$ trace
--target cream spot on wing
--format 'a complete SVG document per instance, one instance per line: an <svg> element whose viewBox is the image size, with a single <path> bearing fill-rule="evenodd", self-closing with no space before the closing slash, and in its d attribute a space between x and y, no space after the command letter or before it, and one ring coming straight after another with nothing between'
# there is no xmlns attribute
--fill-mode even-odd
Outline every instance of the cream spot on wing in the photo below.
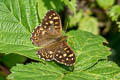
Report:
<svg viewBox="0 0 120 80"><path fill-rule="evenodd" d="M68 53L69 53L69 50L65 51Z"/></svg>
<svg viewBox="0 0 120 80"><path fill-rule="evenodd" d="M66 58L67 61L70 59Z"/></svg>
<svg viewBox="0 0 120 80"><path fill-rule="evenodd" d="M63 54L64 57L68 56L66 55L68 54Z"/></svg>
<svg viewBox="0 0 120 80"><path fill-rule="evenodd" d="M70 59L73 60L74 60L74 58Z"/></svg>
<svg viewBox="0 0 120 80"><path fill-rule="evenodd" d="M58 26L55 26L55 28L58 28Z"/></svg>
<svg viewBox="0 0 120 80"><path fill-rule="evenodd" d="M48 25L47 21L46 24Z"/></svg>
<svg viewBox="0 0 120 80"><path fill-rule="evenodd" d="M73 55L74 54L70 54L69 57L72 57Z"/></svg>
<svg viewBox="0 0 120 80"><path fill-rule="evenodd" d="M60 53L60 50L58 50L58 53Z"/></svg>
<svg viewBox="0 0 120 80"><path fill-rule="evenodd" d="M67 50L67 46L66 48L63 49L66 50Z"/></svg>
<svg viewBox="0 0 120 80"><path fill-rule="evenodd" d="M58 22L55 22L55 24L58 24Z"/></svg>
<svg viewBox="0 0 120 80"><path fill-rule="evenodd" d="M43 28L40 28L40 30L43 30Z"/></svg>
<svg viewBox="0 0 120 80"><path fill-rule="evenodd" d="M44 28L47 28L47 26L44 26Z"/></svg>
<svg viewBox="0 0 120 80"><path fill-rule="evenodd" d="M55 13L52 14L55 15Z"/></svg>
<svg viewBox="0 0 120 80"><path fill-rule="evenodd" d="M45 31L42 31L43 36L45 33Z"/></svg>
<svg viewBox="0 0 120 80"><path fill-rule="evenodd" d="M48 52L51 54L53 54L53 52L51 51Z"/></svg>
<svg viewBox="0 0 120 80"><path fill-rule="evenodd" d="M53 21L50 21L50 24L53 24Z"/></svg>
<svg viewBox="0 0 120 80"><path fill-rule="evenodd" d="M50 19L53 17L49 16L49 20Z"/></svg>
<svg viewBox="0 0 120 80"><path fill-rule="evenodd" d="M54 17L53 19L60 19L58 17Z"/></svg>
<svg viewBox="0 0 120 80"><path fill-rule="evenodd" d="M58 54L55 55L58 56Z"/></svg>
<svg viewBox="0 0 120 80"><path fill-rule="evenodd" d="M62 58L62 56L59 56L59 58Z"/></svg>
<svg viewBox="0 0 120 80"><path fill-rule="evenodd" d="M50 58L52 58L52 55L50 55Z"/></svg>

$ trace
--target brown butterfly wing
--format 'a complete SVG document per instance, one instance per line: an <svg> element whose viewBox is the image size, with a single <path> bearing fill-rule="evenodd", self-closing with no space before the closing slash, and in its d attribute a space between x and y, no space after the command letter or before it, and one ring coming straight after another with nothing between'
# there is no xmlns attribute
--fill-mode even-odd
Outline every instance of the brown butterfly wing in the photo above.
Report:
<svg viewBox="0 0 120 80"><path fill-rule="evenodd" d="M46 15L43 20L40 26L37 26L34 30L32 34L31 41L32 39L32 43L38 46L43 46L43 48L41 48L37 51L37 55L42 59L47 60L45 61L49 61L53 60L53 59L62 64L64 64L68 66L72 66L75 62L75 55L72 50L65 41L64 37L65 39L65 37L62 36L62 28L61 21L59 16L55 11L51 10L47 12Z"/></svg>
<svg viewBox="0 0 120 80"><path fill-rule="evenodd" d="M37 54L39 57L40 58L47 61L50 61L54 59L55 50L59 47L60 43L59 41L56 41L52 43L47 45L47 46L44 47L39 49L37 52Z"/></svg>
<svg viewBox="0 0 120 80"><path fill-rule="evenodd" d="M54 49L47 47L49 48L44 48L40 49L37 51L37 55L38 55L40 59L42 59L46 61L50 61L53 60L54 54Z"/></svg>
<svg viewBox="0 0 120 80"><path fill-rule="evenodd" d="M60 43L59 47L55 50L54 59L58 62L62 64L64 64L68 66L70 66L74 65L75 61L76 57L75 59L75 54L74 53L68 44L64 41Z"/></svg>
<svg viewBox="0 0 120 80"><path fill-rule="evenodd" d="M76 60L74 52L72 50L66 42L61 40L62 41L59 41L49 45L46 47L39 50L38 49L38 53L37 53L40 58L46 60L46 61L55 60L59 63L64 64L68 66L72 66L75 62L75 58Z"/></svg>
<svg viewBox="0 0 120 80"><path fill-rule="evenodd" d="M36 27L33 32L32 35L31 39L33 44L37 45L38 46L45 46L52 42L54 42L56 38L60 37L62 34L62 28L61 21L59 15L53 10L51 10L47 12L46 15L42 21L41 25Z"/></svg>

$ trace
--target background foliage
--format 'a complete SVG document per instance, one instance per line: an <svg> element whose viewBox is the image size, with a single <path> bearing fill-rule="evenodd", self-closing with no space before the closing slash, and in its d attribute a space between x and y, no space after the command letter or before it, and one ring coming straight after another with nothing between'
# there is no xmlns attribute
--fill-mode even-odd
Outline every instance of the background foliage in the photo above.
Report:
<svg viewBox="0 0 120 80"><path fill-rule="evenodd" d="M119 80L120 78L120 54L119 56L120 48L119 42L120 38L120 32L119 34L120 28L120 24L119 20L120 14L120 1L118 0L0 0L0 80L49 80L104 80ZM30 37L33 30L37 25L40 25L41 21L43 18L46 12L51 9L52 9L56 11L60 14L62 22L63 29L66 33L64 34L68 36L68 39L67 41L73 50L76 56L76 62L74 66L68 67L64 65L56 63L55 61L46 62L40 59L36 55L36 50L40 48L32 44Z"/></svg>

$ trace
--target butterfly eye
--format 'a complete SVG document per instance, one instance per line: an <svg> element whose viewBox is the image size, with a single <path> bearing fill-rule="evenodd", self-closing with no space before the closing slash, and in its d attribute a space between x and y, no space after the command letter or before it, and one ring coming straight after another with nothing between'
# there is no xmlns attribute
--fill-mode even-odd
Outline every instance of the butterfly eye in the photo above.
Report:
<svg viewBox="0 0 120 80"><path fill-rule="evenodd" d="M37 30L37 33L40 33L40 30Z"/></svg>
<svg viewBox="0 0 120 80"><path fill-rule="evenodd" d="M38 32L37 34L36 32L35 36L39 36Z"/></svg>

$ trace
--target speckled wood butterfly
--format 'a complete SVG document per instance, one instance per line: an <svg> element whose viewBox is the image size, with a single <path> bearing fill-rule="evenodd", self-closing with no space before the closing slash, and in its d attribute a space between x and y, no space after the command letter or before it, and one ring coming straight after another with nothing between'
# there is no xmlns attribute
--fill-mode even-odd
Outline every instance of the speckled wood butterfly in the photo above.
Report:
<svg viewBox="0 0 120 80"><path fill-rule="evenodd" d="M31 39L33 44L37 46L41 46L44 48L40 48L37 52L37 55L42 59L46 60L47 61L55 60L59 63L69 66L72 66L75 62L75 58L76 60L74 52L72 50L66 42L66 38L67 40L66 36L62 36L62 27L61 20L59 16L54 10L51 10L47 12L46 15L43 20L40 26L37 26L34 30L32 34L32 35Z"/></svg>

